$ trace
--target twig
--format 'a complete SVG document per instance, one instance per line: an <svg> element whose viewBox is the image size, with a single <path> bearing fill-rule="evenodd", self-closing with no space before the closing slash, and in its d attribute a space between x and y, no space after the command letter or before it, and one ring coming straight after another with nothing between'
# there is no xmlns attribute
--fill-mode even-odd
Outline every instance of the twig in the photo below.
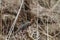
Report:
<svg viewBox="0 0 60 40"><path fill-rule="evenodd" d="M39 32L49 37L53 38L54 37L46 33L39 30Z"/></svg>
<svg viewBox="0 0 60 40"><path fill-rule="evenodd" d="M50 12L54 10L60 1L60 0L58 0L56 4L49 10Z"/></svg>
<svg viewBox="0 0 60 40"><path fill-rule="evenodd" d="M12 32L14 30L14 26L15 26L17 20L24 2L24 0L22 0L22 2L20 6L20 9L18 11L17 15L11 27L9 32L5 40L9 40L10 36L11 36ZM8 38L9 37L9 38ZM8 38L8 39L7 39Z"/></svg>

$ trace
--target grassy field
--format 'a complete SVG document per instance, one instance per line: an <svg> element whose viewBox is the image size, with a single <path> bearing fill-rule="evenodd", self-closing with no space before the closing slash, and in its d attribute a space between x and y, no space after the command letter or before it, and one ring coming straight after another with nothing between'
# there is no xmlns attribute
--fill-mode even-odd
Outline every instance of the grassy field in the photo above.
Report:
<svg viewBox="0 0 60 40"><path fill-rule="evenodd" d="M60 0L0 0L0 40L60 40Z"/></svg>

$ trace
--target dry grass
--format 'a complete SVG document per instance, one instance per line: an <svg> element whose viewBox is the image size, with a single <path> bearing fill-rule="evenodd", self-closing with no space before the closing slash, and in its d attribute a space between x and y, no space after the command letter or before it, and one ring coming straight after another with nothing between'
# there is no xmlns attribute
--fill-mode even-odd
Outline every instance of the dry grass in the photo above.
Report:
<svg viewBox="0 0 60 40"><path fill-rule="evenodd" d="M7 37L8 39L9 40L60 40L60 8L59 3L60 5L60 0L8 0L10 1L6 0L1 0L1 2L0 6L1 4L0 9L0 28L1 26L0 31L0 36L1 34L0 40L6 40ZM20 1L25 1L23 3Z"/></svg>

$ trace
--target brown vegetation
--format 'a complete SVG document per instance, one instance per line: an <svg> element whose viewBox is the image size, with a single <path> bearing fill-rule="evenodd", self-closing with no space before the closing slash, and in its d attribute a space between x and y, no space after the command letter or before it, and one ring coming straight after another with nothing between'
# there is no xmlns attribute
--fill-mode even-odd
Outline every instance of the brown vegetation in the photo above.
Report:
<svg viewBox="0 0 60 40"><path fill-rule="evenodd" d="M0 6L1 4L0 9L0 40L6 40L6 36L9 40L60 40L60 8L59 3L60 5L60 0L1 0ZM10 28L12 32L11 33L10 31L11 35L9 35ZM19 11L21 4L23 5L22 6L20 11ZM14 27L13 31L12 29L11 26L12 27ZM17 18L17 15L19 13L21 14L19 14ZM24 1L23 4L22 4L22 1Z"/></svg>

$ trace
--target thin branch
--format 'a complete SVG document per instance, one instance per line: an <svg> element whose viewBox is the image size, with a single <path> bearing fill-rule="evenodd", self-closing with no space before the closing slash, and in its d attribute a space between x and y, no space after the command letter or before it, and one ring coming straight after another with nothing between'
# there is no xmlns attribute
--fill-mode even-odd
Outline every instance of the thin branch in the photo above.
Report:
<svg viewBox="0 0 60 40"><path fill-rule="evenodd" d="M60 1L60 0L58 0L56 4L51 8L50 8L49 12L53 11L56 7Z"/></svg>
<svg viewBox="0 0 60 40"><path fill-rule="evenodd" d="M54 37L48 34L43 31L43 32L39 30L39 32L51 38L52 38Z"/></svg>
<svg viewBox="0 0 60 40"><path fill-rule="evenodd" d="M18 11L17 15L11 27L9 32L5 40L9 40L10 36L11 36L12 32L14 30L14 26L15 26L17 20L24 2L24 0L22 0L22 2L20 6L20 9ZM9 38L8 38L9 37ZM8 39L7 39L8 38Z"/></svg>

